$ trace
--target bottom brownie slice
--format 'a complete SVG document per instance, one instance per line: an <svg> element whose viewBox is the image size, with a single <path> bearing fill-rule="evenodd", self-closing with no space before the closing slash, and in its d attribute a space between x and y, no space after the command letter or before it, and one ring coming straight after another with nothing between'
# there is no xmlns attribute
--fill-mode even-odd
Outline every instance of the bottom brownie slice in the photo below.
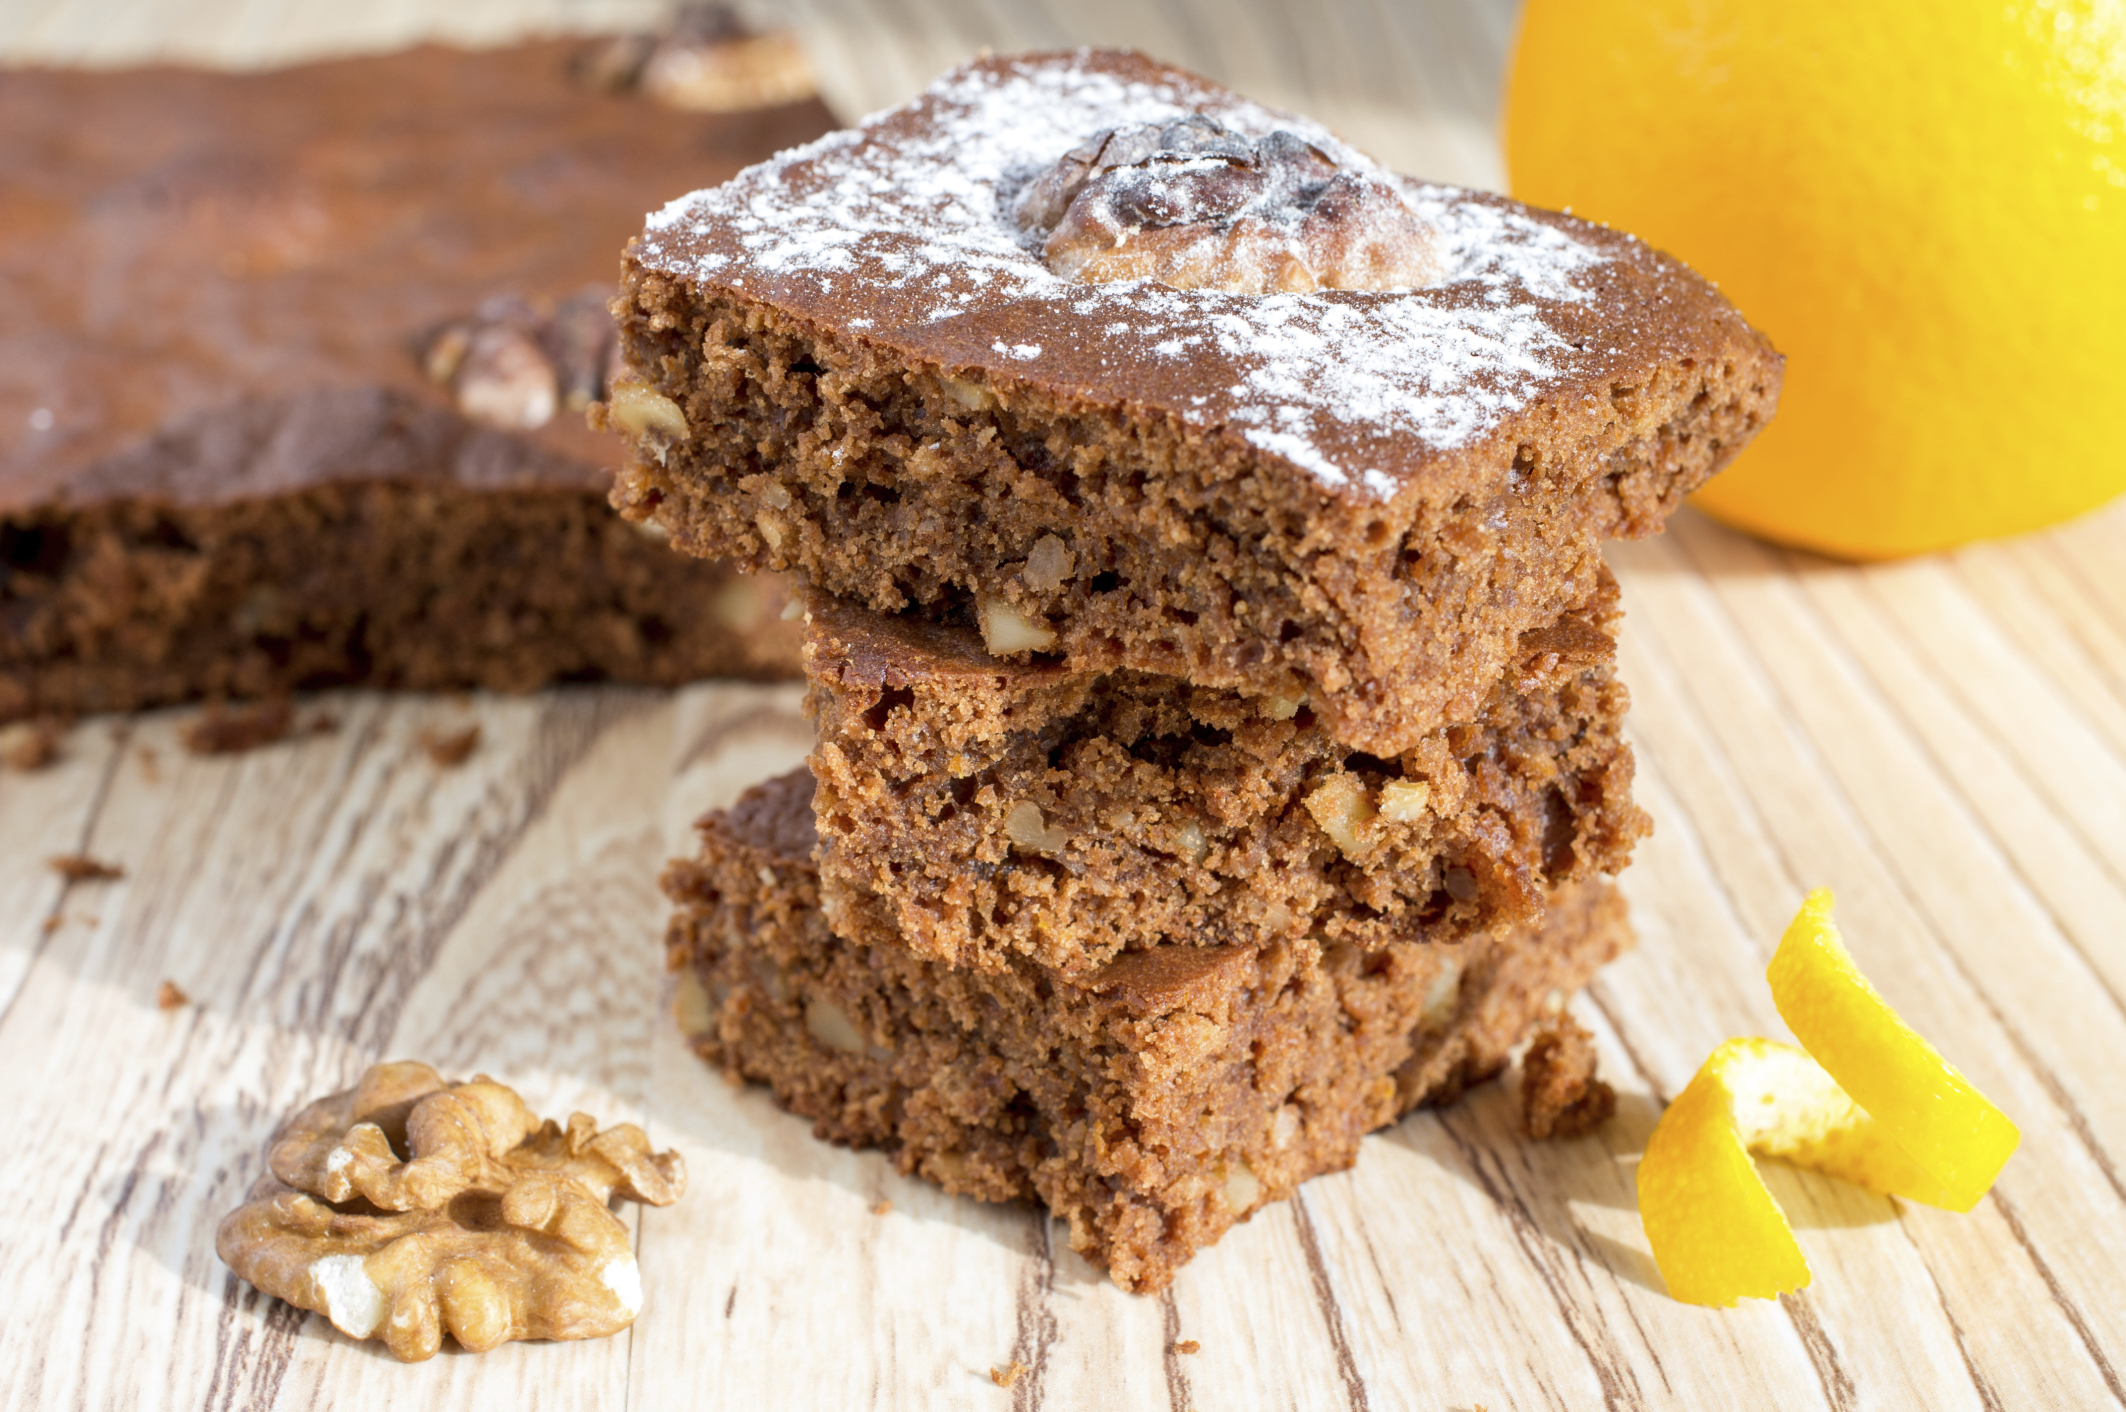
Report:
<svg viewBox="0 0 2126 1412"><path fill-rule="evenodd" d="M1129 1291L1159 1290L1191 1255L1266 1203L1288 1197L1304 1179L1351 1165L1361 1137L1419 1104L1453 1102L1469 1084L1497 1075L1531 1024L1630 943L1623 900L1606 881L1571 882L1553 892L1543 925L1457 943L1396 942L1377 950L1304 942L1255 947L1171 945L1131 953L1075 981L1019 959L1000 972L957 969L833 936L819 908L810 774L801 770L756 787L700 822L701 856L670 865L663 886L678 907L667 934L669 964L681 974L675 1009L697 1053L730 1073L767 1084L824 1139L892 1149L899 1167L981 1200L1036 1199L1069 1223L1072 1245Z"/></svg>

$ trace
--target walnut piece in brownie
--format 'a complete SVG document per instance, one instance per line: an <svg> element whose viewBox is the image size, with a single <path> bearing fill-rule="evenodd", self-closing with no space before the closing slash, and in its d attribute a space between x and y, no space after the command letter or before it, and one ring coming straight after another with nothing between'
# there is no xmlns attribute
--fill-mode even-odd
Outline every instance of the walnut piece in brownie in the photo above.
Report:
<svg viewBox="0 0 2126 1412"><path fill-rule="evenodd" d="M634 445L614 495L623 513L664 526L678 549L806 575L813 586L881 611L988 624L1000 655L1054 654L1081 672L1125 667L1252 695L1309 700L1329 733L1352 748L1387 757L1479 711L1522 638L1594 593L1603 537L1648 535L1772 416L1781 357L1702 278L1629 236L1565 216L1389 174L1320 128L1133 53L1082 51L981 60L945 75L917 100L653 211L626 257L618 316L628 368L606 415ZM1229 238L1259 200L1281 216L1262 228L1307 249L1306 222L1322 223L1355 251L1426 250L1422 287L1244 294L1257 277L1188 274L1196 243ZM1130 278L1088 284L1075 277L1110 259Z"/></svg>
<svg viewBox="0 0 2126 1412"><path fill-rule="evenodd" d="M1127 950L1175 943L1260 945L1307 936L1370 947L1393 941L1443 941L1540 919L1546 893L1564 882L1621 870L1648 824L1631 799L1632 756L1618 729L1628 697L1611 672L1614 581L1599 597L1539 635L1473 721L1435 732L1393 758L1358 754L1332 740L1308 707L1125 670L1094 674L991 657L975 630L879 616L854 605L812 596L804 651L818 738L814 753L822 895L834 930L854 942L904 945L924 959L997 968L1016 955L1074 974Z"/></svg>
<svg viewBox="0 0 2126 1412"><path fill-rule="evenodd" d="M667 934L669 963L681 973L675 1007L698 1054L732 1074L767 1084L824 1139L891 1150L900 1169L984 1200L1036 1199L1069 1223L1072 1245L1127 1290L1159 1290L1196 1250L1309 1177L1351 1165L1362 1136L1421 1103L1453 1102L1468 1085L1496 1075L1551 996L1575 990L1630 941L1622 900L1605 881L1568 884L1552 896L1544 925L1454 944L1397 942L1369 955L1354 947L1169 945L1134 953L1074 981L1018 959L993 972L921 962L903 948L838 939L819 909L809 776L802 770L751 790L733 807L700 821L701 855L669 865L663 885L677 907Z"/></svg>
<svg viewBox="0 0 2126 1412"><path fill-rule="evenodd" d="M736 115L676 114L638 96L603 94L569 75L576 40L476 53L430 48L251 74L152 68L125 72L9 71L0 94L0 396L0 720L137 707L204 697L264 697L327 684L518 689L569 679L675 682L703 675L794 675L795 633L777 622L778 592L672 554L604 505L615 447L582 424L581 407L603 390L613 254L646 203L826 130L831 118L816 102ZM437 333L482 310L453 352Z"/></svg>

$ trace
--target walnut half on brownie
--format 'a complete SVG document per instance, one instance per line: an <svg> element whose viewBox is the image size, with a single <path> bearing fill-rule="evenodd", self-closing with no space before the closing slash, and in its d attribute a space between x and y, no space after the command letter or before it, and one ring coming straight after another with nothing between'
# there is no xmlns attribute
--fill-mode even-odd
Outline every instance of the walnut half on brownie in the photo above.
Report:
<svg viewBox="0 0 2126 1412"><path fill-rule="evenodd" d="M917 959L904 948L836 937L819 907L809 776L801 770L764 784L699 823L701 854L668 867L663 886L677 907L667 932L669 965L681 973L675 1010L697 1053L733 1074L765 1084L824 1139L891 1150L899 1167L981 1200L1036 1199L1069 1224L1072 1245L1127 1290L1159 1290L1194 1252L1310 1177L1351 1166L1363 1135L1422 1103L1446 1103L1505 1068L1510 1048L1631 940L1621 897L1602 880L1568 884L1552 896L1544 924L1456 943L1395 942L1377 951L1299 942L1262 947L1171 945L1133 953L1074 980L1016 958L1000 970L954 968Z"/></svg>
<svg viewBox="0 0 2126 1412"><path fill-rule="evenodd" d="M1533 639L1475 720L1437 731L1394 758L1355 753L1331 739L1308 706L1129 671L1081 672L1053 662L1017 663L990 657L974 629L887 617L815 594L809 598L804 657L819 736L813 754L822 896L834 930L853 941L904 946L925 959L997 969L1017 955L1074 975L1124 952L1175 944L1259 946L1306 937L1370 948L1394 941L1445 941L1541 920L1546 895L1562 883L1622 870L1647 821L1631 800L1632 755L1620 732L1627 696L1611 669L1615 587L1604 575L1604 594Z"/></svg>
<svg viewBox="0 0 2126 1412"><path fill-rule="evenodd" d="M980 624L993 653L1060 655L1079 671L1125 667L1252 695L1308 700L1337 741L1386 757L1479 712L1521 641L1594 593L1602 537L1647 535L1771 417L1782 375L1781 357L1702 278L1630 237L1571 217L1388 174L1320 128L1129 52L1080 52L982 60L945 75L914 103L792 151L654 213L625 259L619 319L631 373L600 412L633 441L615 503L666 528L679 549L804 574L814 586L881 611Z"/></svg>

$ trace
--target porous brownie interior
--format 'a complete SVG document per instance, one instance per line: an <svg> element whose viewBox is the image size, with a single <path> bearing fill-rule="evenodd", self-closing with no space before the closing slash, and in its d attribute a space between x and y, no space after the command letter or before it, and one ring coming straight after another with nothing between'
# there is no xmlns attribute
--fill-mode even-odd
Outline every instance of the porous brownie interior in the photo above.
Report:
<svg viewBox="0 0 2126 1412"><path fill-rule="evenodd" d="M884 611L971 622L984 603L1004 603L1054 638L1052 650L1086 669L1120 665L1244 692L1311 698L1331 733L1356 749L1395 755L1444 724L1473 717L1526 633L1594 593L1602 537L1648 535L1769 418L1779 377L1769 348L1739 343L1722 356L1657 363L1583 403L1563 403L1526 418L1517 441L1458 453L1423 488L1387 499L1335 494L1235 436L1207 434L1158 409L1076 399L1067 388L997 381L905 360L848 332L629 264L623 281L621 330L628 361L685 411L687 439L636 448L614 493L622 513L663 524L677 548L765 569L799 569L813 585Z"/></svg>
<svg viewBox="0 0 2126 1412"><path fill-rule="evenodd" d="M1073 983L1023 960L990 972L921 962L902 947L837 939L821 914L811 851L811 780L802 770L753 789L732 809L701 821L701 855L669 866L663 885L677 907L667 934L670 965L682 973L676 1010L698 1053L731 1073L765 1083L825 1139L891 1149L900 1168L980 1199L1035 1198L1069 1222L1072 1244L1128 1290L1158 1290L1191 1255L1262 1204L1289 1196L1301 1180L1351 1164L1362 1135L1421 1103L1452 1101L1466 1085L1498 1073L1526 1028L1629 942L1621 901L1606 883L1571 884L1554 894L1544 926L1456 944L1401 941L1369 953L1352 946L1167 946L1132 954Z"/></svg>
<svg viewBox="0 0 2126 1412"><path fill-rule="evenodd" d="M1613 590L1535 639L1474 720L1433 733L1396 758L1357 754L1333 740L1307 704L1254 697L1127 670L1092 674L990 659L975 633L883 618L813 597L805 652L820 736L813 756L824 902L837 932L860 940L905 945L925 959L996 967L1012 954L1072 972L1175 937L1201 944L1259 945L1313 934L1332 944L1442 941L1540 918L1546 893L1562 882L1621 869L1648 825L1629 795L1633 760L1619 728L1628 697L1609 667Z"/></svg>
<svg viewBox="0 0 2126 1412"><path fill-rule="evenodd" d="M140 708L204 697L261 697L331 685L522 691L550 682L616 679L673 686L709 674L784 678L795 668L794 629L779 628L779 587L671 552L613 514L594 489L524 488L503 496L449 483L376 481L320 484L268 499L205 506L129 499L22 511L0 520L0 606L9 628L0 638L0 719Z"/></svg>

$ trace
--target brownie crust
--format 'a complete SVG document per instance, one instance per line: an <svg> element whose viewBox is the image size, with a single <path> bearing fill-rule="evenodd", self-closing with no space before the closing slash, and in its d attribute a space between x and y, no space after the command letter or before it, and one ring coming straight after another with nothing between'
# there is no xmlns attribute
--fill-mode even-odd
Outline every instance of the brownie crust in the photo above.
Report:
<svg viewBox="0 0 2126 1412"><path fill-rule="evenodd" d="M671 864L663 884L677 907L667 935L669 963L681 973L677 1010L698 1054L734 1075L767 1085L826 1140L889 1149L900 1169L980 1200L1035 1199L1069 1223L1072 1245L1128 1291L1159 1290L1194 1252L1311 1176L1351 1166L1363 1135L1421 1104L1448 1102L1505 1067L1512 1046L1630 941L1622 900L1605 882L1568 884L1553 898L1544 926L1456 944L1397 942L1371 955L1349 946L1170 946L1134 953L1073 983L1021 960L998 972L947 968L894 948L836 939L822 917L810 854L810 779L801 771L752 789L734 808L702 820L700 857Z"/></svg>
<svg viewBox="0 0 2126 1412"><path fill-rule="evenodd" d="M1619 730L1628 697L1611 670L1615 588L1605 577L1603 595L1532 639L1474 721L1436 732L1396 758L1358 754L1332 740L1309 709L1126 670L1084 674L1056 664L1013 664L990 657L974 630L889 618L814 594L807 617L805 658L819 740L812 756L826 913L839 935L870 945L903 945L925 960L1000 969L1019 956L1070 975L1108 963L1120 952L1180 943L1258 946L1307 936L1371 949L1395 941L1445 941L1540 920L1546 895L1565 882L1621 870L1648 823L1631 799L1632 756Z"/></svg>
<svg viewBox="0 0 2126 1412"><path fill-rule="evenodd" d="M1357 162L1328 134L1134 54L1093 51L980 61L941 79L921 100L657 212L626 258L619 315L628 365L684 416L686 436L639 435L614 493L622 513L663 524L679 549L802 574L815 586L879 610L966 621L1002 605L1080 671L1127 667L1250 694L1308 699L1337 740L1383 756L1478 712L1520 639L1593 593L1602 537L1645 535L1744 446L1773 414L1782 359L1710 286L1676 261L1618 232L1493 197L1405 182L1408 198L1468 248L1447 280L1420 290L1269 297L1062 281L981 221L938 234L934 192L949 189L1001 227L1008 195L943 157L985 98L1038 78L1085 99L1029 118L1029 152L1091 136L1124 100L1260 126L1276 121ZM1338 398L1335 376L1287 377L1295 348L1335 347L1340 329L1367 352L1365 395ZM894 177L921 188L902 199L872 188ZM849 211L849 228L807 226ZM1503 320L1505 352L1482 341ZM797 231L761 249L783 222Z"/></svg>

